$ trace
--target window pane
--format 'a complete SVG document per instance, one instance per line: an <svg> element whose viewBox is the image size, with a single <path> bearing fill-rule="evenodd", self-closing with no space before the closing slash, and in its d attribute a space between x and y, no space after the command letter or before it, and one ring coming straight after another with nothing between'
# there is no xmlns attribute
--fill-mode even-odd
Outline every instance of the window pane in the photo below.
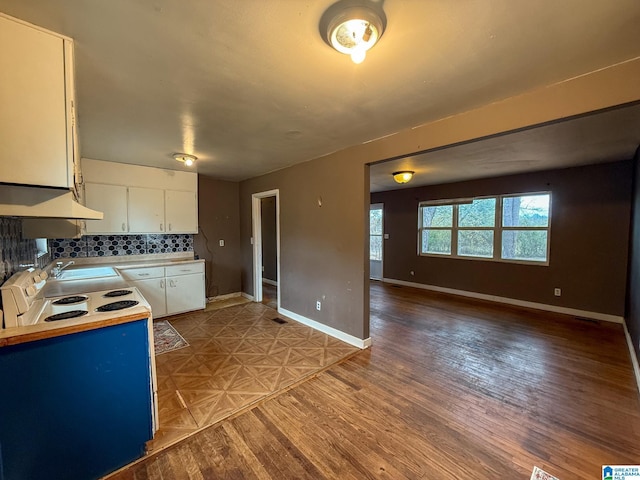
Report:
<svg viewBox="0 0 640 480"><path fill-rule="evenodd" d="M447 254L451 254L451 230L430 230L426 229L422 231L421 253Z"/></svg>
<svg viewBox="0 0 640 480"><path fill-rule="evenodd" d="M545 262L547 259L547 238L548 232L540 230L504 230L502 237L502 258L507 259Z"/></svg>
<svg viewBox="0 0 640 480"><path fill-rule="evenodd" d="M503 226L508 227L515 227L519 226L528 227L547 227L549 224L549 212L550 194L542 194L540 195L533 195L514 197L507 197L503 199Z"/></svg>
<svg viewBox="0 0 640 480"><path fill-rule="evenodd" d="M496 198L487 198L485 199L476 199L470 204L462 204L458 206L458 227L493 227L495 223Z"/></svg>
<svg viewBox="0 0 640 480"><path fill-rule="evenodd" d="M370 260L382 261L382 236L376 235L370 235Z"/></svg>
<svg viewBox="0 0 640 480"><path fill-rule="evenodd" d="M421 207L422 211L422 228L439 227L452 227L453 205L444 205L442 206L425 206Z"/></svg>
<svg viewBox="0 0 640 480"><path fill-rule="evenodd" d="M370 233L373 234L382 235L383 231L382 230L382 209L374 209L370 211Z"/></svg>
<svg viewBox="0 0 640 480"><path fill-rule="evenodd" d="M463 230L458 232L458 255L465 256L485 257L492 258L493 256L493 237L494 235L492 230Z"/></svg>

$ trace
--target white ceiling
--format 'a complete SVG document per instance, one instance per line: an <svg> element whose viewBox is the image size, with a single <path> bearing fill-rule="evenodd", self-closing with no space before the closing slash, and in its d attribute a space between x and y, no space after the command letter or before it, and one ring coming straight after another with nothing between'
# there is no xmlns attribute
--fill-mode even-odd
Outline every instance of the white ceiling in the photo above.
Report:
<svg viewBox="0 0 640 480"><path fill-rule="evenodd" d="M222 179L241 180L310 159L622 61L640 56L640 3L636 0L543 0L515 2L511 0L384 0L388 29L360 66L330 48L319 35L319 19L334 0L0 0L0 11L74 38L80 136L83 157L180 169L171 156L175 151L198 155L197 172ZM454 161L439 166L456 171Z"/></svg>

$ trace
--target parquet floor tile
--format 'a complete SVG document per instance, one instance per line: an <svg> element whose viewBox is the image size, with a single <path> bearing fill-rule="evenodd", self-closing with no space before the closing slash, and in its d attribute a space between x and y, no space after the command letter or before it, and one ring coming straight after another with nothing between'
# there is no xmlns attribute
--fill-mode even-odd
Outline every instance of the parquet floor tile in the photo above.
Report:
<svg viewBox="0 0 640 480"><path fill-rule="evenodd" d="M170 322L188 342L190 346L157 357L159 417L160 428L150 446L150 451L155 451L208 425L215 423L252 404L356 352L356 348L292 320L282 324L272 321L282 316L265 304L245 303L227 308L187 314L171 317Z"/></svg>

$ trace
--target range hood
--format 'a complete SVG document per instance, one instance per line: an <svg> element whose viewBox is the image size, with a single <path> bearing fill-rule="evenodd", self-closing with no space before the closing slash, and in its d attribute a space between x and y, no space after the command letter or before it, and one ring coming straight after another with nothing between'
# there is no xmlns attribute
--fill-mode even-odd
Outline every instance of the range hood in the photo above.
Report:
<svg viewBox="0 0 640 480"><path fill-rule="evenodd" d="M0 216L28 217L74 219L103 219L103 213L88 208L78 203L73 192L69 190L41 187L34 187L11 185L0 185Z"/></svg>

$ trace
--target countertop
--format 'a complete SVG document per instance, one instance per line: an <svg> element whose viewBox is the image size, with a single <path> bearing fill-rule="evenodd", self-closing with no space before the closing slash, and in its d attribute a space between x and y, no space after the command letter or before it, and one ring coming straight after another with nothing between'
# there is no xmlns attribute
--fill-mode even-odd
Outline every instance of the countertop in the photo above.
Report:
<svg viewBox="0 0 640 480"><path fill-rule="evenodd" d="M87 316L65 320L64 326L54 323L42 323L14 328L0 330L0 347L15 345L25 343L86 331L93 330L115 325L131 322L148 318L151 314L150 310L145 309L147 313L141 312L130 314L121 313L120 315L114 312L108 318Z"/></svg>

